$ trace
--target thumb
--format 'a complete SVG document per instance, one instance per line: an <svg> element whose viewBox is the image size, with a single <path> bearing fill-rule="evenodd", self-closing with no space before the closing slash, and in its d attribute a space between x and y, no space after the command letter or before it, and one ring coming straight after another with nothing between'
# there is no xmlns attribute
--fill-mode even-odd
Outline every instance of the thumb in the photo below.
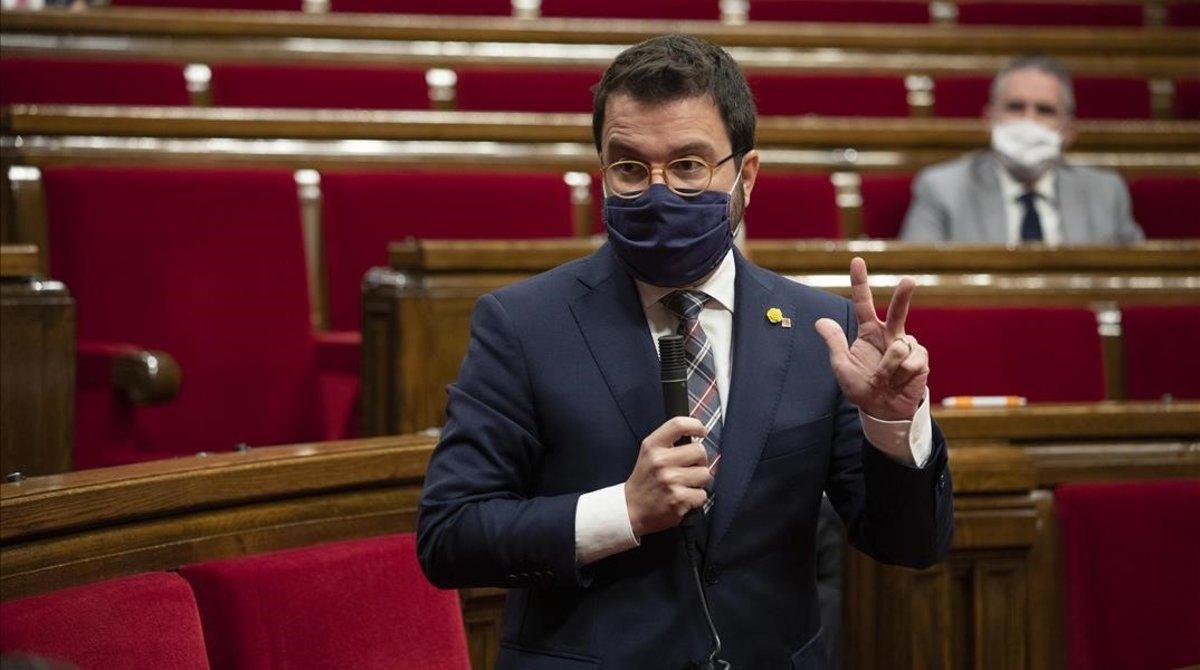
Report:
<svg viewBox="0 0 1200 670"><path fill-rule="evenodd" d="M813 328L821 335L830 351L831 359L839 358L848 354L849 349L845 334L840 325L834 320L827 318L823 318L816 321Z"/></svg>

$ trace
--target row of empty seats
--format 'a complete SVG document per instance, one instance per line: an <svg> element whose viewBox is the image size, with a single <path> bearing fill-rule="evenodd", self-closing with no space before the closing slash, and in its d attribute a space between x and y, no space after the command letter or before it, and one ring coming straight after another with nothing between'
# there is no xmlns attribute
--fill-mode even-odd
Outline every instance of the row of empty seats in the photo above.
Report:
<svg viewBox="0 0 1200 670"><path fill-rule="evenodd" d="M257 446L349 437L355 435L361 278L370 267L387 264L386 243L410 236L437 238L526 238L570 235L568 187L559 175L492 175L474 180L448 174L330 173L322 181L324 261L332 333L312 327L308 264L295 181L290 171L47 168L43 175L48 210L50 274L67 283L77 302L79 350L75 464L80 468L233 448L239 442ZM1106 396L1102 354L1095 315L1088 309L913 309L913 331L939 354L933 389L936 395L1013 394L1039 401L1098 400ZM1125 311L1128 389L1131 398L1200 397L1199 380L1176 363L1189 355L1175 333L1200 329L1200 308L1129 308ZM179 395L167 405L131 405L115 395L110 384L116 355L135 349L164 350L179 362L184 377ZM988 346L963 348L963 331L989 338ZM790 212L814 210L785 193L780 196Z"/></svg>
<svg viewBox="0 0 1200 670"><path fill-rule="evenodd" d="M900 24L953 23L968 25L1070 26L1134 27L1162 23L1168 26L1200 26L1200 14L1194 1L1169 1L1162 10L1148 10L1149 3L1121 1L1101 2L1043 2L988 0L789 0L749 0L743 3L714 0L607 0L604 4L582 0L445 0L435 3L418 0L328 0L319 4L302 0L110 0L113 6L167 7L188 8L395 13L474 16L504 16L572 18L612 18L722 20L733 21L785 21Z"/></svg>
<svg viewBox="0 0 1200 670"><path fill-rule="evenodd" d="M27 654L72 664L80 670L205 669L237 670L357 668L364 670L406 667L428 670L466 670L470 667L460 605L456 592L436 590L422 575L416 558L414 536L407 534L351 541L183 566L177 572L147 573L0 603L0 653Z"/></svg>
<svg viewBox="0 0 1200 670"><path fill-rule="evenodd" d="M207 101L216 106L243 107L360 109L456 109L472 111L592 112L591 88L600 80L602 70L554 70L513 67L497 68L426 69L413 67L235 63L185 66L165 61L114 61L31 58L0 59L0 105L41 104L187 105L198 99L189 92L188 71L193 92L207 88ZM988 98L991 74L936 76L932 78L863 74L770 73L750 71L747 76L762 116L824 115L829 116L902 117L921 113L911 101L920 99L936 117L980 117ZM1088 119L1148 119L1154 117L1152 83L1145 78L1082 76L1074 81L1078 117ZM1180 79L1170 83L1173 117L1200 120L1200 79Z"/></svg>

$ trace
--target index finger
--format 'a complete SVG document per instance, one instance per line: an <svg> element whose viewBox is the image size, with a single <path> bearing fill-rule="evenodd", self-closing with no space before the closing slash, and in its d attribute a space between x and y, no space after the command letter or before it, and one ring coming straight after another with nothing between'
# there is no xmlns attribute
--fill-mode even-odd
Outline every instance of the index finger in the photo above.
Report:
<svg viewBox="0 0 1200 670"><path fill-rule="evenodd" d="M905 323L912 296L915 290L916 282L912 277L905 276L901 278L895 289L887 311L885 329L891 341L905 335Z"/></svg>
<svg viewBox="0 0 1200 670"><path fill-rule="evenodd" d="M703 437L708 434L703 423L694 417L678 416L669 419L644 439L646 443L657 446L671 446L677 443L682 437Z"/></svg>
<svg viewBox="0 0 1200 670"><path fill-rule="evenodd" d="M856 316L860 325L873 322L878 320L875 310L873 299L869 284L869 280L865 261L859 257L855 257L851 260L850 269L852 300Z"/></svg>

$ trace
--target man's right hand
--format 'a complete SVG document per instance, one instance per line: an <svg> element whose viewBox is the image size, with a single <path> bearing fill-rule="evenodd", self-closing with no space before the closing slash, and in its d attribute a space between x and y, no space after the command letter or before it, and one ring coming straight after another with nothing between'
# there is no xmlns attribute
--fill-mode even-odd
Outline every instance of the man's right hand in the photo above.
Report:
<svg viewBox="0 0 1200 670"><path fill-rule="evenodd" d="M700 441L676 447L674 443L683 437L704 437L707 432L700 420L689 417L675 417L664 423L642 442L636 464L624 490L632 530L638 538L678 525L689 511L703 506L707 498L705 488L713 481L708 469L706 450Z"/></svg>

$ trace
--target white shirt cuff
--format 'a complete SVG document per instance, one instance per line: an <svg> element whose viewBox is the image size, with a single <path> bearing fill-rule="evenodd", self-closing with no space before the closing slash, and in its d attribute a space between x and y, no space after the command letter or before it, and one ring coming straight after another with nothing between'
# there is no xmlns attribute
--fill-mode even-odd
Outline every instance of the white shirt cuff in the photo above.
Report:
<svg viewBox="0 0 1200 670"><path fill-rule="evenodd" d="M912 420L890 421L877 419L860 410L859 415L864 435L873 446L894 460L910 467L924 468L927 464L932 451L932 424L929 406L929 393L926 387L923 399Z"/></svg>
<svg viewBox="0 0 1200 670"><path fill-rule="evenodd" d="M577 564L583 566L617 553L631 549L640 545L640 540L633 534L624 492L624 483L582 494L578 499L575 520L575 543Z"/></svg>

